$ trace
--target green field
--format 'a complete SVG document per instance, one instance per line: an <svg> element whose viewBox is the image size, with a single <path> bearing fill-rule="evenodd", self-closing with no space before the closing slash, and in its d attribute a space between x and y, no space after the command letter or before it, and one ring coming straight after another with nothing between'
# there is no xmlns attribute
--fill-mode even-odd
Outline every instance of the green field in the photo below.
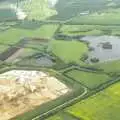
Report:
<svg viewBox="0 0 120 120"><path fill-rule="evenodd" d="M22 58L30 56L39 52L39 51L32 49L28 48L24 48L24 50L19 54L18 58L22 59Z"/></svg>
<svg viewBox="0 0 120 120"><path fill-rule="evenodd" d="M120 76L120 60L110 61L105 62L101 63L90 64L85 61L88 57L96 48L90 46L88 42L81 41L80 38L83 36L120 36L120 0L59 0L57 4L53 8L48 4L49 0L3 0L0 3L0 54L9 48L16 47L21 47L20 51L16 49L13 55L11 51L7 51L11 56L6 57L7 59L3 60L1 55L0 68L1 68L0 72L3 72L9 69L23 69L48 71L50 76L54 76L70 88L70 92L54 100L36 107L36 108L26 112L21 115L15 116L14 120L30 120L37 116L41 115L45 115L45 120L120 120L120 82L115 83L119 78L118 73ZM28 16L23 20L18 20L15 11L15 7L18 7L20 11L24 12ZM96 46L103 48L104 37L102 42ZM23 47L19 41L26 37L25 41L22 41ZM98 55L94 55L93 58L94 58ZM26 39L28 38L34 38L32 39ZM48 114L50 110L50 115ZM16 2L18 1L18 5ZM35 92L35 94L39 91ZM113 84L110 86L108 85Z"/></svg>
<svg viewBox="0 0 120 120"><path fill-rule="evenodd" d="M97 25L62 25L64 26L60 29L60 33L61 32L66 35L71 35L69 36L74 35L102 35L103 34L102 27L103 27L103 29L107 27Z"/></svg>
<svg viewBox="0 0 120 120"><path fill-rule="evenodd" d="M12 28L3 32L0 32L0 43L13 44L17 42L22 38L27 37L33 37L40 38L38 37L43 38L50 38L52 37L54 33L57 28L58 25L54 25L48 24L46 25L39 26L41 27L39 28L34 30L28 29L16 28Z"/></svg>
<svg viewBox="0 0 120 120"><path fill-rule="evenodd" d="M73 116L73 115L70 114L66 112L61 111L63 112L60 112L52 116L45 120L78 120L78 118Z"/></svg>
<svg viewBox="0 0 120 120"><path fill-rule="evenodd" d="M120 83L116 83L118 84L115 84L111 86L103 91L93 96L92 96L87 99L82 101L82 102L77 103L74 105L66 109L66 111L73 115L83 119L86 120L120 120L120 114L119 116L120 106L119 102L120 100Z"/></svg>
<svg viewBox="0 0 120 120"><path fill-rule="evenodd" d="M79 15L71 20L70 23L81 24L86 24L90 25L88 24L95 25L97 24L98 25L107 25L105 24L110 25L119 25L120 23L119 24L120 18L120 8L116 9L118 8L114 9L110 9L112 8L108 9L98 12L93 13L85 16L81 16Z"/></svg>
<svg viewBox="0 0 120 120"><path fill-rule="evenodd" d="M63 25L61 29L60 30L60 31L62 34L71 36L76 35L84 35L82 36L89 35L120 35L120 26L112 25L114 26L110 25L109 26L103 25Z"/></svg>
<svg viewBox="0 0 120 120"><path fill-rule="evenodd" d="M65 73L66 75L83 84L89 88L93 89L98 87L102 84L110 80L111 78L105 74L94 73L81 71L76 69L74 69L70 71Z"/></svg>
<svg viewBox="0 0 120 120"><path fill-rule="evenodd" d="M86 53L88 50L87 46L83 43L75 41L68 41L58 40L54 40L52 41L51 42L51 49L54 54L60 58L65 62L67 63L71 62L75 62L79 64L81 64L79 63L83 64L82 60L81 62L80 59L84 53Z"/></svg>
<svg viewBox="0 0 120 120"><path fill-rule="evenodd" d="M103 63L99 63L95 65L93 65L93 67L100 68L104 70L106 72L115 72L119 73L120 71L120 61L118 60L114 60L116 61L110 61Z"/></svg>
<svg viewBox="0 0 120 120"><path fill-rule="evenodd" d="M5 50L9 48L9 46L5 45L7 46L4 45L0 45L0 53L4 52Z"/></svg>

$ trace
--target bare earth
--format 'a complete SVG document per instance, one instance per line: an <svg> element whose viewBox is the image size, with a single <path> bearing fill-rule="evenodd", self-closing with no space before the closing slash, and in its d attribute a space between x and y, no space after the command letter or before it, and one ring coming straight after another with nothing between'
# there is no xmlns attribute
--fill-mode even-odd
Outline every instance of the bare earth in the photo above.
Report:
<svg viewBox="0 0 120 120"><path fill-rule="evenodd" d="M39 71L31 71L17 70L13 70L2 74L0 74L0 120L7 120L18 115L27 111L35 108L35 106L37 106L48 101L55 99L60 96L68 92L69 90L69 88L54 77L52 77L47 73L46 73Z"/></svg>

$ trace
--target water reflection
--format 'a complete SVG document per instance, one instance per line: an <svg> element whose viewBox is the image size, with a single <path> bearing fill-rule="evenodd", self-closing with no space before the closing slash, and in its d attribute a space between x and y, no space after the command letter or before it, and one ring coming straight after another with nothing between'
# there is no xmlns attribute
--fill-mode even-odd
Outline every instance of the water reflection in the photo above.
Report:
<svg viewBox="0 0 120 120"><path fill-rule="evenodd" d="M89 42L89 48L92 50L90 50L88 55L89 57L87 61L85 62L91 63L91 59L95 58L99 59L99 62L102 62L110 60L115 60L120 59L120 38L115 36L85 36L87 37L83 37L82 40L85 41Z"/></svg>

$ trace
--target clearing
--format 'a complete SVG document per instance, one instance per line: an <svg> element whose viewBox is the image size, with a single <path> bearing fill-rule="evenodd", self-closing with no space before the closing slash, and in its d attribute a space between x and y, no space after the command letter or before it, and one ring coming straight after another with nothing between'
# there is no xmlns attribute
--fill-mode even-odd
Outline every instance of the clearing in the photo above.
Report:
<svg viewBox="0 0 120 120"><path fill-rule="evenodd" d="M39 71L34 71L16 70L11 70L0 75L0 109L0 119L3 120L9 119L25 112L33 109L37 106L49 101L53 100L65 94L69 91L69 88L54 77L51 76L47 73L46 73Z"/></svg>

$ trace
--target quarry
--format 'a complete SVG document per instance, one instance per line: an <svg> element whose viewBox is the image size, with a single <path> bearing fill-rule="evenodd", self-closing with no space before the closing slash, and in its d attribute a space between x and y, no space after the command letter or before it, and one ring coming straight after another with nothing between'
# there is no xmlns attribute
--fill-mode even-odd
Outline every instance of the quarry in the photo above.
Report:
<svg viewBox="0 0 120 120"><path fill-rule="evenodd" d="M55 99L65 94L69 91L69 88L54 77L49 75L50 74L43 72L39 71L35 71L17 70L13 70L0 74L0 114L0 120L4 120L9 119L25 112L35 108L35 107L44 103Z"/></svg>

